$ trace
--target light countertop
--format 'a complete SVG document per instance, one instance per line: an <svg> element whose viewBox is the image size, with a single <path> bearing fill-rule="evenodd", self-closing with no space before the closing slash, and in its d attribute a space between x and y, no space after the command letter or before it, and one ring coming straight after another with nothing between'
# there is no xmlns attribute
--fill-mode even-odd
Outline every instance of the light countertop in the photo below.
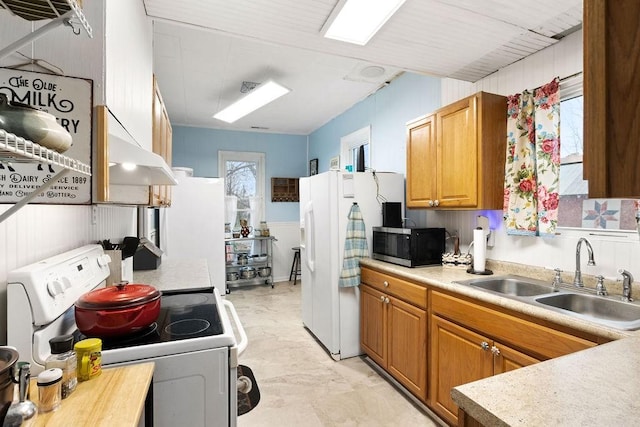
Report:
<svg viewBox="0 0 640 427"><path fill-rule="evenodd" d="M466 285L457 284L451 282L483 277L487 277L469 274L463 269L435 266L409 268L385 262L366 258L361 260L361 265L376 268L383 272L402 276L416 283L423 283L432 287L450 291L501 307L596 335L610 340L614 340L630 336L640 336L640 331L624 331L604 326L524 302L504 297ZM544 280L551 283L553 272L543 271L533 267L502 263L496 264L486 266L494 272L494 276L512 274Z"/></svg>
<svg viewBox="0 0 640 427"><path fill-rule="evenodd" d="M616 330L566 315L463 285L451 283L455 280L465 280L479 276L468 274L465 270L439 266L416 268L408 268L370 259L363 259L360 264L373 267L387 273L399 275L418 283L423 283L519 312L595 334L614 341L592 348L456 387L452 391L452 398L461 409L484 425L493 426L599 426L607 425L626 426L637 426L640 412L640 332ZM498 263L486 266L494 271L494 275L513 274L545 280L551 282L554 273L532 267Z"/></svg>
<svg viewBox="0 0 640 427"><path fill-rule="evenodd" d="M212 286L210 279L207 261L206 259L191 259L187 260L183 259L163 258L159 267L154 270L142 270L133 272L133 278L135 283L142 283L152 285L162 291L211 288Z"/></svg>
<svg viewBox="0 0 640 427"><path fill-rule="evenodd" d="M489 426L637 426L640 413L640 339L635 337L618 340L589 349L456 387L452 391L452 398L467 414L483 424Z"/></svg>

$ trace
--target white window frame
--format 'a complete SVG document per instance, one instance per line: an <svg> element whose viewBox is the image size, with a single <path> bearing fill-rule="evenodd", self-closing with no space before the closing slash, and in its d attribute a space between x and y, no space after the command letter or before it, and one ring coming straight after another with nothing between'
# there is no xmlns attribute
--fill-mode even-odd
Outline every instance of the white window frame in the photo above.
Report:
<svg viewBox="0 0 640 427"><path fill-rule="evenodd" d="M352 165L354 172L356 168L355 160L352 155L354 149L362 145L369 144L368 157L365 162L370 168L374 168L371 162L372 145L371 140L371 126L369 125L340 138L341 150L341 158L343 166Z"/></svg>
<svg viewBox="0 0 640 427"><path fill-rule="evenodd" d="M218 168L219 174L222 178L226 178L226 161L237 161L256 162L258 166L256 188L256 197L259 197L261 205L260 208L263 216L262 220L266 220L265 199L266 195L265 160L266 158L265 153L253 152L227 151L218 151ZM225 189L225 196L227 196L226 191L226 186Z"/></svg>

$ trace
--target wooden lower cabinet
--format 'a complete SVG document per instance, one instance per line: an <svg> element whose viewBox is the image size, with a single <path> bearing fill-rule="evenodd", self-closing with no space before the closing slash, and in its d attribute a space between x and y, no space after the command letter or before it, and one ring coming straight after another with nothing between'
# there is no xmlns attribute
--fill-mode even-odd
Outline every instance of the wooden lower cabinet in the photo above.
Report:
<svg viewBox="0 0 640 427"><path fill-rule="evenodd" d="M588 348L607 341L594 335L533 318L464 296L412 281L399 275L389 274L363 266L361 270L361 309L360 318L361 346L368 356L449 424L478 425L475 420L465 415L452 400L450 390L454 387Z"/></svg>
<svg viewBox="0 0 640 427"><path fill-rule="evenodd" d="M379 365L386 368L386 345L387 325L385 313L386 309L384 298L380 292L366 285L360 285L360 303L361 307L360 312L360 328L361 346L369 357Z"/></svg>
<svg viewBox="0 0 640 427"><path fill-rule="evenodd" d="M422 401L426 401L427 395L427 318L426 311L385 293L381 292L370 286L361 284L361 345L369 357L390 373L396 380L405 386L408 390Z"/></svg>
<svg viewBox="0 0 640 427"><path fill-rule="evenodd" d="M431 319L431 368L430 372L431 390L430 395L432 408L446 421L452 424L456 424L458 420L458 407L452 400L450 392L453 387L536 363L540 360L495 341L488 337L435 315Z"/></svg>

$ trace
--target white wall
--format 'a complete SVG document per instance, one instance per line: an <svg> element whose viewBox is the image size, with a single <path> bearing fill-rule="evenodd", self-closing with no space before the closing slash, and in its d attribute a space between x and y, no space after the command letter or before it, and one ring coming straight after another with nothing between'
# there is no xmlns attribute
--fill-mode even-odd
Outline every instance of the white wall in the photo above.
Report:
<svg viewBox="0 0 640 427"><path fill-rule="evenodd" d="M273 278L274 282L289 280L289 277L294 254L293 247L299 247L300 243L300 224L297 222L268 222L270 233L277 239L273 244Z"/></svg>
<svg viewBox="0 0 640 427"><path fill-rule="evenodd" d="M467 245L472 239L472 230L476 224L476 216L481 213L490 216L493 225L497 227L495 248L488 250L488 258L551 268L560 268L566 271L575 271L575 253L577 240L581 237L587 237L593 246L597 265L593 267L586 267L586 255L582 255L582 269L585 274L601 274L607 277L616 277L618 268L624 267L640 279L640 245L636 232L593 232L577 229L559 229L559 235L551 239L507 235L502 226L502 211L476 212L436 212L428 211L426 222L432 226L443 226L450 230L458 230L462 244ZM582 30L566 37L556 44L505 68L475 83L466 82L450 79L443 79L441 95L443 106L479 91L483 91L507 95L535 88L550 81L556 76L562 78L582 71ZM549 278L554 274L550 270Z"/></svg>

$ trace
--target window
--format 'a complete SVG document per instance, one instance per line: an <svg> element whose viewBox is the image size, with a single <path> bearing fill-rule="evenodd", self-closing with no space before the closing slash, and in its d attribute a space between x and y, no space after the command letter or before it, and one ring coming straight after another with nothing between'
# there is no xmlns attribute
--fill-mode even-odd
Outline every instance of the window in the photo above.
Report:
<svg viewBox="0 0 640 427"><path fill-rule="evenodd" d="M360 148L362 145L364 154L364 166L366 170L371 168L370 155L371 144L370 139L371 129L369 125L365 127L345 136L341 138L341 156L344 166L351 165L354 171L357 169L358 159Z"/></svg>
<svg viewBox="0 0 640 427"><path fill-rule="evenodd" d="M248 224L255 228L264 217L265 171L265 153L219 151L218 156L220 175L225 178L225 192L226 196L225 207L225 221L231 224L232 229L240 229L240 219L246 219Z"/></svg>
<svg viewBox="0 0 640 427"><path fill-rule="evenodd" d="M558 218L558 227L570 227L613 230L636 230L635 209L634 200L608 199L588 199L588 182L582 179L583 175L583 112L582 75L561 82L561 98L560 109L561 125L560 130L561 136L560 196Z"/></svg>

